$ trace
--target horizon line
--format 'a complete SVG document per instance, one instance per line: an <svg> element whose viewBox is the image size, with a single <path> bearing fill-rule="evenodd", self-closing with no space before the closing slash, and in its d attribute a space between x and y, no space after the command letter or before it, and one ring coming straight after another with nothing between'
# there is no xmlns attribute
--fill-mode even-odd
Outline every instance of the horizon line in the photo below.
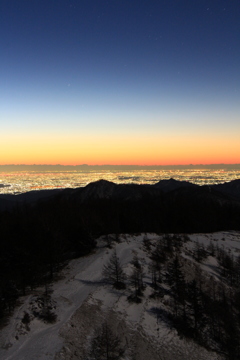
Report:
<svg viewBox="0 0 240 360"><path fill-rule="evenodd" d="M211 163L205 164L201 163L193 164L192 163L186 164L153 164L149 165L145 164L41 164L25 164L21 163L23 164L0 164L1 167L6 166L30 166L51 166L72 167L101 167L105 166L114 167L162 167L168 167L175 166L173 167L181 166L179 167L188 166L240 166L240 163Z"/></svg>

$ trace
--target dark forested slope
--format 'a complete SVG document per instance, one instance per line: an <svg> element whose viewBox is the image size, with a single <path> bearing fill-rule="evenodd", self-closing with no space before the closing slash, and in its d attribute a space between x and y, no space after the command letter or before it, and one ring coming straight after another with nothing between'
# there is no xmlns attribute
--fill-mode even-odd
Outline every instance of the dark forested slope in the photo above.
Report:
<svg viewBox="0 0 240 360"><path fill-rule="evenodd" d="M240 230L240 201L239 180L224 185L204 186L199 186L171 179L154 185L119 185L102 180L90 184L83 188L34 192L18 195L6 195L0 196L0 215L1 237L0 270L0 312L7 308L11 309L12 305L20 292L24 293L28 287L32 288L47 278L51 278L63 260L88 253L95 247L95 239L102 234L137 233L141 232L176 233L210 232L224 230Z"/></svg>

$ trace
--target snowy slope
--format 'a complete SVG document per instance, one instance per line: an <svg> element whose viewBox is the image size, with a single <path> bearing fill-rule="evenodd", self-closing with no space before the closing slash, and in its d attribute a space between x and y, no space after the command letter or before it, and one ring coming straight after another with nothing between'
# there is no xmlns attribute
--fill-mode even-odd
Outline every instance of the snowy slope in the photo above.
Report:
<svg viewBox="0 0 240 360"><path fill-rule="evenodd" d="M71 261L63 271L61 280L51 285L51 303L57 316L56 323L48 324L33 316L33 311L39 304L39 300L44 292L45 288L39 288L32 294L22 298L21 303L14 313L8 325L1 330L0 343L0 359L5 360L14 360L29 359L33 360L86 359L87 350L96 327L106 320L122 340L125 351L124 359L149 359L153 360L158 359L221 359L220 355L206 350L190 339L186 340L164 319L164 310L168 305L168 297L159 300L150 296L152 292L151 279L148 269L150 261L144 242L148 241L151 248L159 239L159 235L153 234L141 234L136 236L121 235L119 244L114 242L111 249L106 248L104 240L99 238L97 250L89 256ZM132 303L127 300L130 291L128 285L125 290L118 290L103 281L102 269L109 259L115 248L126 275L132 272L132 258L137 254L145 273L144 280L146 286L141 304ZM239 233L233 232L190 235L190 240L185 243L181 254L188 267L196 261L190 256L195 242L202 243L206 246L213 242L232 250L235 255L240 254L240 240ZM216 259L209 256L200 266L209 276L218 276ZM22 321L25 312L29 312L31 319L28 329Z"/></svg>

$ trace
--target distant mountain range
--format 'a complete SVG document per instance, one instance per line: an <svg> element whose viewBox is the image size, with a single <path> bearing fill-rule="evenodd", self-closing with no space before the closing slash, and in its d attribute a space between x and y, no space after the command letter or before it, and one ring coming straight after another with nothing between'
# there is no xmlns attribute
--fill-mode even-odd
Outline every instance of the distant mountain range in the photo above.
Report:
<svg viewBox="0 0 240 360"><path fill-rule="evenodd" d="M8 194L0 194L0 205L3 200L13 203L30 203L59 194L70 197L75 196L82 202L94 199L119 199L124 200L132 198L140 198L147 195L151 197L160 195L162 193L169 193L175 191L180 192L180 189L188 193L193 192L210 193L222 198L223 194L229 200L240 200L240 179L234 180L233 181L221 184L200 186L186 181L179 181L172 178L168 180L162 180L153 185L123 184L118 184L105 180L100 180L91 183L84 187L72 189L36 190L16 195Z"/></svg>
<svg viewBox="0 0 240 360"><path fill-rule="evenodd" d="M199 232L240 229L240 179L217 185L199 186L185 181L171 179L160 181L153 185L119 184L103 180L97 181L76 189L62 189L33 191L18 195L0 195L0 211L9 210L16 206L29 205L38 207L42 203L46 204L49 202L58 204L59 207L67 205L69 209L74 205L82 210L87 207L91 224L93 217L100 219L102 231L108 230L125 232L130 231L148 231ZM103 220L104 214L108 214L108 224ZM118 223L118 229L112 228L112 224Z"/></svg>

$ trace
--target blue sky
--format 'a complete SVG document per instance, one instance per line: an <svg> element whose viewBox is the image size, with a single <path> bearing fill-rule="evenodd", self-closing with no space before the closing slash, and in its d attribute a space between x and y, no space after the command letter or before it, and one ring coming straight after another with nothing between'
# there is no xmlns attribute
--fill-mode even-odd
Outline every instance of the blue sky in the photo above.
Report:
<svg viewBox="0 0 240 360"><path fill-rule="evenodd" d="M0 117L1 121L0 150L0 163L104 163L129 163L148 164L185 163L240 162L240 107L239 103L240 87L240 1L175 1L80 0L20 0L2 0L0 6L1 55L0 64ZM142 149L143 141L147 146Z"/></svg>

